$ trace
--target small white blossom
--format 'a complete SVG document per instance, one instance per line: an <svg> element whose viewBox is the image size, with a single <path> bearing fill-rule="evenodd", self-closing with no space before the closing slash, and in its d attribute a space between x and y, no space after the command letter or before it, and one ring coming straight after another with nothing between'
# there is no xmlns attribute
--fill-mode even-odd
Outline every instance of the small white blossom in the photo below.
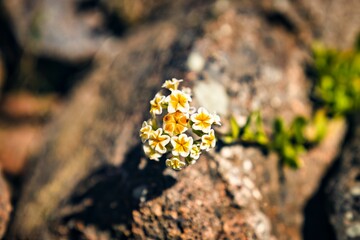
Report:
<svg viewBox="0 0 360 240"><path fill-rule="evenodd" d="M144 121L142 125L142 128L140 130L140 136L142 140L142 142L144 142L149 139L151 135L153 132L152 126L147 123L149 122Z"/></svg>
<svg viewBox="0 0 360 240"><path fill-rule="evenodd" d="M205 108L201 107L198 109L198 113L195 113L191 115L191 119L193 123L192 128L195 130L199 130L205 133L209 133L209 132L214 121L213 117Z"/></svg>
<svg viewBox="0 0 360 240"><path fill-rule="evenodd" d="M214 122L214 124L221 126L221 120L219 115L215 113L212 114L212 115Z"/></svg>
<svg viewBox="0 0 360 240"><path fill-rule="evenodd" d="M153 149L148 145L147 144L143 146L143 149L146 155L152 160L159 161L159 158L163 155Z"/></svg>
<svg viewBox="0 0 360 240"><path fill-rule="evenodd" d="M189 102L191 102L191 97L178 90L174 90L166 99L166 101L168 104L168 111L169 113L173 113L177 111L184 112L182 113L186 113L188 112L190 107Z"/></svg>
<svg viewBox="0 0 360 240"><path fill-rule="evenodd" d="M193 145L190 152L190 157L195 160L196 160L200 157L201 151L200 147L197 145Z"/></svg>
<svg viewBox="0 0 360 240"><path fill-rule="evenodd" d="M185 162L181 161L178 157L174 157L170 159L167 159L166 162L166 166L171 168L175 170L180 170L184 167L186 166Z"/></svg>
<svg viewBox="0 0 360 240"><path fill-rule="evenodd" d="M187 97L191 97L192 93L191 89L187 87L184 87L180 90L185 94L189 96Z"/></svg>
<svg viewBox="0 0 360 240"><path fill-rule="evenodd" d="M203 135L201 139L202 141L200 145L200 149L208 151L211 149L209 148L214 148L216 144L216 140L215 136L214 131L212 128L209 133L205 135Z"/></svg>
<svg viewBox="0 0 360 240"><path fill-rule="evenodd" d="M193 142L193 138L184 134L182 134L178 136L173 136L171 139L171 143L173 147L172 154L176 156L181 155L179 156L186 157L189 155Z"/></svg>
<svg viewBox="0 0 360 240"><path fill-rule="evenodd" d="M164 88L166 88L172 91L177 90L179 85L179 83L183 81L182 79L179 80L175 78L172 78L172 80L166 80L164 84L161 86Z"/></svg>
<svg viewBox="0 0 360 240"><path fill-rule="evenodd" d="M170 138L168 135L164 135L163 132L164 131L160 128L158 129L152 133L149 139L149 144L151 148L162 154L166 153L166 145L170 142Z"/></svg>
<svg viewBox="0 0 360 240"><path fill-rule="evenodd" d="M154 115L158 115L162 113L162 103L164 102L165 98L165 97L158 93L157 93L153 100L150 101L151 108L150 109L150 113Z"/></svg>

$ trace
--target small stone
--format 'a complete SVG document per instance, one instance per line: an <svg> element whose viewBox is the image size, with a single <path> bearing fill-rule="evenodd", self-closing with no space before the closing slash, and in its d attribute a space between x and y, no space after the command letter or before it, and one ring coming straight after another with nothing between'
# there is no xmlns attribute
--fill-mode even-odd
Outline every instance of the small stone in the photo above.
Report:
<svg viewBox="0 0 360 240"><path fill-rule="evenodd" d="M360 237L360 222L356 222L346 229L346 235L352 238Z"/></svg>
<svg viewBox="0 0 360 240"><path fill-rule="evenodd" d="M258 200L261 200L262 198L262 196L259 190L255 189L252 191L252 193L253 197Z"/></svg>
<svg viewBox="0 0 360 240"><path fill-rule="evenodd" d="M142 202L146 201L146 196L148 192L147 187L144 185L142 185L137 187L133 190L133 198L138 199L139 199L141 203Z"/></svg>
<svg viewBox="0 0 360 240"><path fill-rule="evenodd" d="M225 158L230 159L233 157L233 152L231 148L227 147L223 147L221 150L220 155Z"/></svg>
<svg viewBox="0 0 360 240"><path fill-rule="evenodd" d="M220 27L219 32L220 30L220 35L224 36L228 36L232 34L233 32L233 31L230 25L228 24L224 24Z"/></svg>
<svg viewBox="0 0 360 240"><path fill-rule="evenodd" d="M241 207L243 207L247 206L250 202L252 198L251 192L246 188L242 188L239 190L234 192L234 200L237 205Z"/></svg>
<svg viewBox="0 0 360 240"><path fill-rule="evenodd" d="M200 106L204 106L210 113L215 112L221 115L225 115L225 117L228 113L229 100L224 86L221 84L213 80L209 80L207 81L197 82L194 88L194 94L198 103Z"/></svg>
<svg viewBox="0 0 360 240"><path fill-rule="evenodd" d="M161 206L162 205L157 204L153 205L152 210L155 215L156 216L158 217L162 215L162 210Z"/></svg>
<svg viewBox="0 0 360 240"><path fill-rule="evenodd" d="M354 217L352 212L350 211L349 211L345 213L345 219L348 220L352 220L353 218Z"/></svg>
<svg viewBox="0 0 360 240"><path fill-rule="evenodd" d="M252 188L253 190L255 186L253 182L250 178L246 177L243 178L243 183L245 187L251 190Z"/></svg>
<svg viewBox="0 0 360 240"><path fill-rule="evenodd" d="M189 56L187 61L187 65L190 70L195 72L199 72L202 71L205 65L205 61L203 57L200 54L196 52L192 52Z"/></svg>
<svg viewBox="0 0 360 240"><path fill-rule="evenodd" d="M249 216L248 222L253 228L254 229L256 234L259 239L268 239L270 238L271 226L270 222L267 216L263 213L259 211L254 211L250 217Z"/></svg>
<svg viewBox="0 0 360 240"><path fill-rule="evenodd" d="M357 185L357 186L352 187L350 191L351 193L351 195L356 196L360 196L360 186Z"/></svg>
<svg viewBox="0 0 360 240"><path fill-rule="evenodd" d="M248 172L252 170L253 166L252 162L248 159L246 159L243 163L243 170L246 172Z"/></svg>

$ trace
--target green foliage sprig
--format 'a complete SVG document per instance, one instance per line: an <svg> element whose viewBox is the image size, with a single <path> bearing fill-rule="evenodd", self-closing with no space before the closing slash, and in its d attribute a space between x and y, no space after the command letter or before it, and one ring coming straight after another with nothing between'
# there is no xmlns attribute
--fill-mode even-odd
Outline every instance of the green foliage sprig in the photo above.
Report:
<svg viewBox="0 0 360 240"><path fill-rule="evenodd" d="M329 115L345 115L360 109L360 40L360 36L355 45L354 49L345 51L340 51L332 49L328 49L323 45L319 43L314 44L313 49L314 63L318 76L314 89L313 98L324 105Z"/></svg>
<svg viewBox="0 0 360 240"><path fill-rule="evenodd" d="M311 96L317 103L313 116L308 119L302 116L298 116L287 126L282 117L276 117L274 121L271 133L267 134L264 129L261 115L259 111L254 112L250 114L244 126L240 127L233 116L230 119L230 132L222 137L222 141L227 144L239 142L244 143L256 144L267 150L277 153L282 164L290 167L296 169L302 166L303 162L299 156L310 148L316 145L323 139L327 132L328 122L335 117L344 117L349 114L360 109L360 35L356 42L354 49L346 51L342 51L325 48L323 44L318 43L314 44L313 48L314 66L317 74L317 78L314 84L314 90Z"/></svg>

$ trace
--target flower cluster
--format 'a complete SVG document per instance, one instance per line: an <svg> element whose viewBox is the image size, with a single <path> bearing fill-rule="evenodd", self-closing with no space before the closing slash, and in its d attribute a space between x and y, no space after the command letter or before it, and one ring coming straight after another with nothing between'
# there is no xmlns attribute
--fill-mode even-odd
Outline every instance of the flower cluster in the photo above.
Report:
<svg viewBox="0 0 360 240"><path fill-rule="evenodd" d="M200 156L203 151L208 151L215 147L216 141L214 130L212 128L213 124L217 125L221 125L220 118L216 113L209 113L205 108L201 107L197 110L190 106L191 99L191 90L187 88L183 88L179 91L179 85L183 80L174 79L166 80L162 87L167 90L168 94L167 96L159 92L155 96L150 102L150 112L152 116L148 121L144 121L140 132L140 136L144 144L143 148L146 155L153 160L159 161L159 158L165 154L171 155L166 161L166 166L176 170L180 170L188 165L194 164Z"/></svg>

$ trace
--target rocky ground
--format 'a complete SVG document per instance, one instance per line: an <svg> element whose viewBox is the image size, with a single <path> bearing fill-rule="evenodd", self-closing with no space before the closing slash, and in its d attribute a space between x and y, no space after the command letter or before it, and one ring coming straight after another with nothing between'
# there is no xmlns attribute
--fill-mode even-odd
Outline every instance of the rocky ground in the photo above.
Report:
<svg viewBox="0 0 360 240"><path fill-rule="evenodd" d="M209 1L140 1L41 1L5 0L0 3L0 145L0 235L7 239L356 239L360 237L359 216L359 149L358 118L333 121L323 142L302 156L305 165L297 171L279 166L276 154L267 153L257 146L236 144L219 146L217 150L202 157L196 164L176 173L166 168L164 162L149 161L143 156L138 131L142 121L148 117L148 103L166 78L182 78L193 91L195 104L218 112L223 117L224 125L219 131L226 131L230 114L242 123L251 111L260 109L264 119L265 129L269 133L274 117L281 116L289 123L296 115L311 116L314 104L309 97L314 78L309 70L312 62L310 48L313 41L318 40L332 47L343 49L351 47L360 26L360 2L355 0L311 1L229 1L225 0Z"/></svg>

